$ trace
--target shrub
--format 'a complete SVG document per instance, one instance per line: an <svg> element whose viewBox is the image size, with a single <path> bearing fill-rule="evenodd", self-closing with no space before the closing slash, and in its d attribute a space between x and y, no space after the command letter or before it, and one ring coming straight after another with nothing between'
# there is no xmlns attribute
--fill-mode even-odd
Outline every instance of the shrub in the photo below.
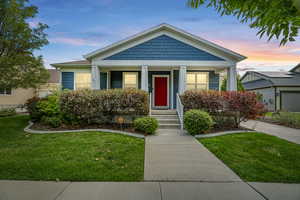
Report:
<svg viewBox="0 0 300 200"><path fill-rule="evenodd" d="M61 126L62 122L62 120L60 116L54 116L52 117L44 116L41 118L41 122L45 124L49 125L55 128Z"/></svg>
<svg viewBox="0 0 300 200"><path fill-rule="evenodd" d="M272 115L272 119L276 121L277 122L290 127L296 128L300 128L300 113L286 112L279 112L277 113Z"/></svg>
<svg viewBox="0 0 300 200"><path fill-rule="evenodd" d="M98 123L105 123L109 122L112 123L114 116L119 115L130 115L134 116L147 115L149 111L148 98L148 93L144 91L136 89L113 89L109 90L99 90L97 91L87 90L69 91L62 93L60 101L60 107L65 119L71 123L88 123L88 124L97 122Z"/></svg>
<svg viewBox="0 0 300 200"><path fill-rule="evenodd" d="M37 106L37 108L42 115L42 116L46 116L50 117L60 115L59 100L59 96L55 94L51 95L50 95L45 98L39 100L36 106Z"/></svg>
<svg viewBox="0 0 300 200"><path fill-rule="evenodd" d="M188 90L182 95L180 96L186 112L191 109L199 109L203 110L207 112L215 118L217 118L217 122L223 123L224 121L234 119L234 126L238 127L241 121L245 121L249 119L254 119L262 115L266 111L263 104L259 101L258 97L254 92L230 91L225 92L211 91ZM227 119L221 119L222 117Z"/></svg>
<svg viewBox="0 0 300 200"><path fill-rule="evenodd" d="M37 107L38 102L42 99L38 97L33 97L29 99L28 99L26 103L25 102L25 106L30 116L31 121L36 122L36 121L40 121L41 117L42 117L42 113L41 112Z"/></svg>
<svg viewBox="0 0 300 200"><path fill-rule="evenodd" d="M154 134L158 127L158 122L155 118L149 117L142 117L134 120L134 128L139 131L141 131L148 134Z"/></svg>
<svg viewBox="0 0 300 200"><path fill-rule="evenodd" d="M211 129L213 125L213 121L211 117L207 112L199 110L193 109L188 111L184 114L184 125L189 134L194 135L207 132L207 131Z"/></svg>
<svg viewBox="0 0 300 200"><path fill-rule="evenodd" d="M0 117L4 117L16 115L16 109L14 108L3 108L1 109L0 110Z"/></svg>

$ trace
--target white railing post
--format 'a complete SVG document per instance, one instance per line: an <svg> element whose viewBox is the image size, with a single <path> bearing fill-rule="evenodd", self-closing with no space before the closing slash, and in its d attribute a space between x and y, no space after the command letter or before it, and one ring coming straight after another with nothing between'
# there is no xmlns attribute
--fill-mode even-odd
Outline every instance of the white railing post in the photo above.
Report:
<svg viewBox="0 0 300 200"><path fill-rule="evenodd" d="M181 131L183 131L184 127L183 120L184 111L184 107L181 101L179 94L177 92L176 97L176 109L180 124Z"/></svg>

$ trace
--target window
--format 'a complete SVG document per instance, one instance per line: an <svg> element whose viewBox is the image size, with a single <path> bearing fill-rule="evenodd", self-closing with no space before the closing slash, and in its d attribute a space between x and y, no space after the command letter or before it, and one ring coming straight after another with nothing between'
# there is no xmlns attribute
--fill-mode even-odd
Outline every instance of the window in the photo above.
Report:
<svg viewBox="0 0 300 200"><path fill-rule="evenodd" d="M138 72L123 72L123 88L138 88Z"/></svg>
<svg viewBox="0 0 300 200"><path fill-rule="evenodd" d="M3 88L0 88L0 95L11 95L12 93L11 89L5 88L7 89Z"/></svg>
<svg viewBox="0 0 300 200"><path fill-rule="evenodd" d="M195 89L206 90L208 89L208 73L206 72L188 72L187 75L186 88L187 90L191 89Z"/></svg>
<svg viewBox="0 0 300 200"><path fill-rule="evenodd" d="M75 73L75 88L78 89L90 89L91 87L91 73Z"/></svg>

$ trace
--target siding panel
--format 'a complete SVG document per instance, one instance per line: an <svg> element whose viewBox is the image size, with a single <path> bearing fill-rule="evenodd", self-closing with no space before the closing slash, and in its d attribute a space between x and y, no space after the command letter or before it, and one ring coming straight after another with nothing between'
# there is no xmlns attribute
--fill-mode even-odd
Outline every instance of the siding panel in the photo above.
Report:
<svg viewBox="0 0 300 200"><path fill-rule="evenodd" d="M166 35L162 35L138 45L135 46L113 55L106 58L103 60L188 60L193 61L197 60L216 61L224 61L224 59L220 58L209 53L170 37Z"/></svg>

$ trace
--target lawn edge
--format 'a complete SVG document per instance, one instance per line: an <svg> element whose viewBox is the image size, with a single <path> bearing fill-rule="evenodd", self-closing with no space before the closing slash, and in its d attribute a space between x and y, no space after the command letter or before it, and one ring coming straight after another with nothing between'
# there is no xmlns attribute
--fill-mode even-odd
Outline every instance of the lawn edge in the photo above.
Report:
<svg viewBox="0 0 300 200"><path fill-rule="evenodd" d="M258 131L252 130L254 131L250 130L244 130L240 129L242 130L226 131L224 131L215 133L207 134L200 134L193 136L196 138L207 138L219 136L232 134L245 133L254 133Z"/></svg>
<svg viewBox="0 0 300 200"><path fill-rule="evenodd" d="M131 136L139 138L145 138L145 136L140 134L137 134L129 132L116 130L106 129L81 129L71 130L55 131L51 131L35 130L31 129L34 123L30 121L29 120L29 124L24 128L24 132L34 134L44 134L61 133L66 133L83 132L98 131L112 133L124 135Z"/></svg>

